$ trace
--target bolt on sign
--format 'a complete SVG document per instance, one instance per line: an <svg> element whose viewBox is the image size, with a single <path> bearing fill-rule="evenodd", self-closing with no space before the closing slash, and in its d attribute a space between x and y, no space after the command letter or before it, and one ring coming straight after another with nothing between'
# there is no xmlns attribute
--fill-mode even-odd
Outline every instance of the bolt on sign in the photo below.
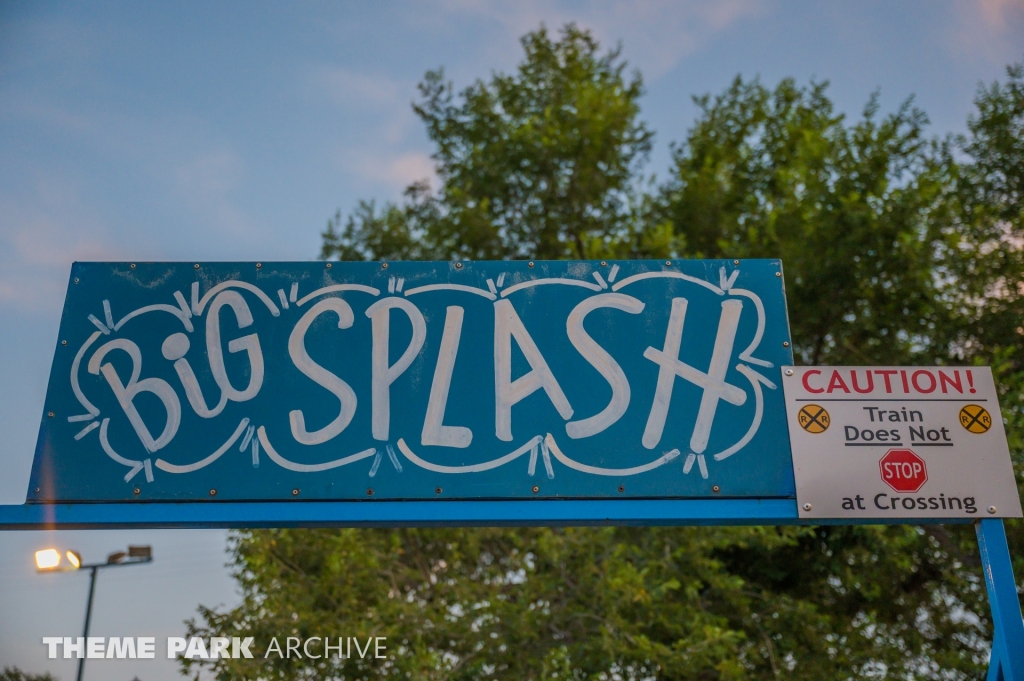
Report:
<svg viewBox="0 0 1024 681"><path fill-rule="evenodd" d="M800 518L942 518L1021 517L1021 507L991 371L988 367L784 367L782 382L786 400Z"/></svg>
<svg viewBox="0 0 1024 681"><path fill-rule="evenodd" d="M793 497L794 491L779 367L793 362L779 260L724 261L375 263L76 263L72 271L28 495L29 503L77 501L155 501L364 500L670 497Z"/></svg>

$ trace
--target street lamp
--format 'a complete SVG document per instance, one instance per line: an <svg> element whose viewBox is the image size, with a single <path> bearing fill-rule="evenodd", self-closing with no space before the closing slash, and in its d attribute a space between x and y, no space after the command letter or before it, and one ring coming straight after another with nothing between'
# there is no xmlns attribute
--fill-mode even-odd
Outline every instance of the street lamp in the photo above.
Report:
<svg viewBox="0 0 1024 681"><path fill-rule="evenodd" d="M63 572L72 572L82 569L90 569L90 583L83 637L87 644L97 572L103 568L141 564L153 562L151 546L129 546L127 552L117 552L109 554L105 563L83 564L80 553L69 550L65 551L68 567L62 567L62 557L59 551L53 548L40 550L34 554L38 573ZM82 681L85 658L85 653L79 659L76 681Z"/></svg>

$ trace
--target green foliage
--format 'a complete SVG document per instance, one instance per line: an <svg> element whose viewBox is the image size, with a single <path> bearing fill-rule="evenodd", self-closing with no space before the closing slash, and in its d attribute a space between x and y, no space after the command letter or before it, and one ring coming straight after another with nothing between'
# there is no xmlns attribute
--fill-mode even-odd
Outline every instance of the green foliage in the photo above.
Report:
<svg viewBox="0 0 1024 681"><path fill-rule="evenodd" d="M672 178L662 190L658 216L672 223L695 257L781 257L786 269L787 296L796 349L805 361L812 364L930 363L947 352L941 334L948 316L935 271L944 250L948 207L944 201L945 169L923 136L924 114L907 103L896 112L879 120L877 98L870 99L861 120L850 126L834 111L823 82L801 89L788 79L773 90L737 79L721 96L696 98L702 114L683 145L676 148Z"/></svg>
<svg viewBox="0 0 1024 681"><path fill-rule="evenodd" d="M437 147L434 157L442 187L433 195L422 183L409 188L404 206L386 205L379 216L371 204L361 204L339 234L340 220L331 221L324 235L323 258L338 256L344 259L466 258L477 259L590 257L595 246L616 239L635 193L634 174L650 150L653 135L638 119L642 82L638 73L627 79L617 49L601 56L596 40L570 23L556 42L543 28L522 38L525 58L515 75L495 74L489 83L479 81L462 91L456 103L454 89L441 70L428 72L420 87L422 99L414 108Z"/></svg>
<svg viewBox="0 0 1024 681"><path fill-rule="evenodd" d="M958 256L950 269L966 301L960 335L957 340L965 355L981 357L1000 368L1004 398L1010 397L1004 406L1017 406L1010 421L1021 425L1021 374L1024 370L1024 62L1007 68L1007 82L980 88L976 97L977 114L968 120L969 135L958 140L959 147L971 161L962 165L959 189Z"/></svg>
<svg viewBox="0 0 1024 681"><path fill-rule="evenodd" d="M795 348L804 362L837 364L976 363L994 366L1018 472L1024 438L1024 65L1009 67L1006 82L980 88L966 136L940 141L926 137L926 116L909 102L883 116L874 97L852 124L835 112L823 82L802 87L787 79L774 88L737 78L721 95L698 97L700 116L674 151L670 177L657 187L639 175L653 135L639 119L640 75L627 76L617 50L603 55L590 35L570 24L555 41L542 29L523 38L525 58L514 75L495 75L456 94L440 71L427 73L416 109L435 145L439 188L412 184L400 205L363 202L344 221L340 212L328 223L321 257L348 259L635 257L782 257ZM973 532L969 527L858 526L809 528L583 528L243 531L233 536L232 555L245 601L233 611L202 609L189 634L255 636L259 648L276 636L387 636L387 661L283 659L220 660L210 666L219 679L365 678L375 676L426 679L795 679L878 678L967 679L983 677L991 628ZM1021 524L1009 523L1011 545L1024 546ZM187 672L198 672L205 663L185 662Z"/></svg>
<svg viewBox="0 0 1024 681"><path fill-rule="evenodd" d="M16 667L4 667L0 672L0 681L56 681L58 680L47 672L41 675L25 673Z"/></svg>
<svg viewBox="0 0 1024 681"><path fill-rule="evenodd" d="M970 160L962 166L958 196L961 232L973 236L957 245L963 256L950 271L961 284L965 300L962 329L957 340L960 352L974 362L993 365L997 378L1002 412L1019 485L1024 481L1024 66L1024 62L1008 66L1006 82L980 87L975 99L977 113L968 120L968 135L957 140L958 146ZM1007 528L1016 576L1024 575L1024 550L1012 551L1013 547L1024 547L1024 524L1015 520Z"/></svg>
<svg viewBox="0 0 1024 681"><path fill-rule="evenodd" d="M983 627L958 621L959 611L983 608L981 580L950 581L949 554L934 537L924 541L919 529L902 527L861 527L836 529L776 528L525 529L512 531L495 529L256 531L237 533L233 549L246 603L226 614L203 609L204 625L191 624L189 635L250 635L265 649L273 636L388 636L388 661L282 659L257 648L254 660L225 660L217 664L218 679L360 678L367 675L446 679L638 678L697 679L785 678L815 680L834 677L836 670L885 666L892 672L913 672L923 665L975 670L983 655L957 644L957 636L983 637Z"/></svg>
<svg viewBox="0 0 1024 681"><path fill-rule="evenodd" d="M980 88L975 101L978 112L968 120L969 137L960 139L962 147L971 157L973 163L967 168L973 182L970 186L974 190L972 207L979 211L986 212L1020 234L1024 204L1024 167L1021 162L1024 158L1024 63L1007 66L1007 83L996 82Z"/></svg>

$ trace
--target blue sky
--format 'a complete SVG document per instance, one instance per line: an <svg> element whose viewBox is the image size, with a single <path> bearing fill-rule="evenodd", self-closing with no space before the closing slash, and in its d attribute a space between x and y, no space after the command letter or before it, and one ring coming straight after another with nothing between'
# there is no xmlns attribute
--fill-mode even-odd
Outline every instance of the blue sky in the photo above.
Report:
<svg viewBox="0 0 1024 681"><path fill-rule="evenodd" d="M430 146L410 107L423 71L443 65L458 87L515 65L521 55L517 37L543 23L553 28L575 20L609 46L621 41L625 58L643 73L647 89L642 116L658 134L647 172L665 175L670 142L682 140L696 113L690 95L722 90L737 73L773 84L783 77L828 79L838 108L856 117L873 90L880 90L883 110L891 110L910 95L928 113L936 136L963 131L977 85L1001 77L1006 63L1024 58L1024 2L1016 0L869 2L748 1L668 2L482 2L467 0L407 3L19 3L0 1L0 329L0 503L22 503L70 265L73 260L240 260L313 259L319 250L319 233L336 209L350 210L360 198L395 199L410 181L431 176ZM131 542L153 543L156 563L101 576L94 631L98 635L179 635L198 604L232 604L238 599L224 565L225 532L5 533L0 543L0 662L72 678L73 665L44 659L43 635L76 635L81 627L87 585L85 575L34 575L31 552L50 543L79 549L92 561ZM160 660L92 669L93 678L177 679L174 665Z"/></svg>

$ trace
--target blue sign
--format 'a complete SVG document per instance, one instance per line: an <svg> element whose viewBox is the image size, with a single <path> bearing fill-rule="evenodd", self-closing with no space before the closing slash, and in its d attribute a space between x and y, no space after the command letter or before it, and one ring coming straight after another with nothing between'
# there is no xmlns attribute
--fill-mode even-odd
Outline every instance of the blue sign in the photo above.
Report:
<svg viewBox="0 0 1024 681"><path fill-rule="evenodd" d="M191 263L78 263L73 266L28 493L28 502L447 499L794 497L794 482L779 366L793 363L780 264L778 260L680 261L597 262Z"/></svg>

